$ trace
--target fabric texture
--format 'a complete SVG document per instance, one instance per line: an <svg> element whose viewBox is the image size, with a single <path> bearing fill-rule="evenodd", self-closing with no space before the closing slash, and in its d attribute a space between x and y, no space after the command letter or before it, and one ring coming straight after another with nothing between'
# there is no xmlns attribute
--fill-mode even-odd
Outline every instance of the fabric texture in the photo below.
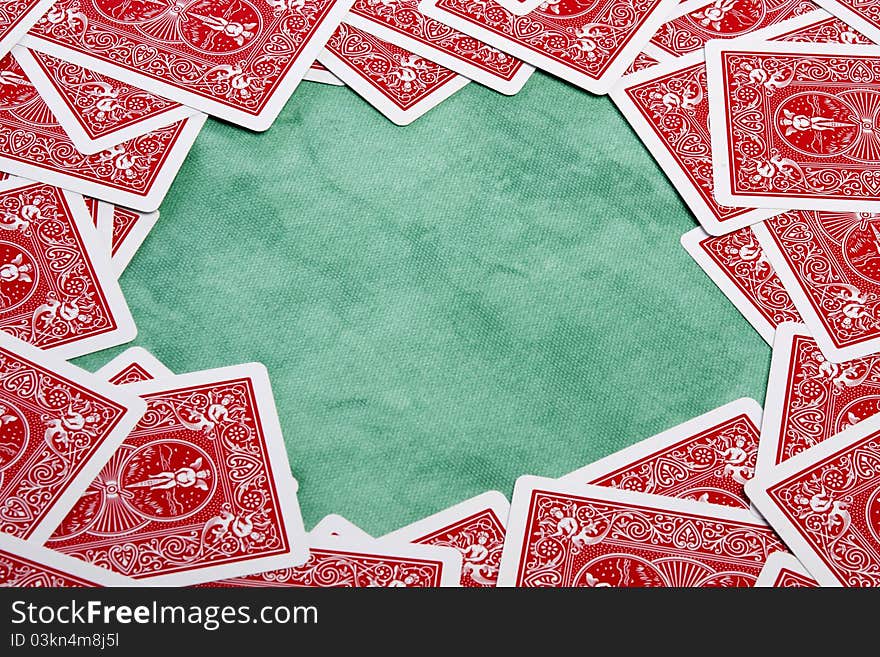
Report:
<svg viewBox="0 0 880 657"><path fill-rule="evenodd" d="M120 280L140 331L135 344L146 347L177 373L256 360L268 366L307 528L335 511L377 536L491 488L509 495L519 474L557 476L743 395L763 401L770 350L678 243L696 222L608 97L595 97L538 72L519 95L507 98L473 83L408 127L395 127L348 89L303 82L271 129L259 135L210 119L162 205L159 222ZM79 358L77 364L95 370L123 348Z"/></svg>

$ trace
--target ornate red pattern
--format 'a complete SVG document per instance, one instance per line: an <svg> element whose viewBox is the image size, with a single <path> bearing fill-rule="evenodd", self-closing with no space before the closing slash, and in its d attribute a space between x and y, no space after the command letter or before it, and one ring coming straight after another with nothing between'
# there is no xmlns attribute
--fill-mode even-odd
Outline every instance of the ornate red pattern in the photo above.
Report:
<svg viewBox="0 0 880 657"><path fill-rule="evenodd" d="M115 256L119 249L140 219L140 215L136 212L119 206L114 206L112 222L111 256Z"/></svg>
<svg viewBox="0 0 880 657"><path fill-rule="evenodd" d="M41 348L50 348L116 330L117 324L93 267L68 203L60 188L37 183L0 193L0 225L5 229L0 238L0 329Z"/></svg>
<svg viewBox="0 0 880 657"><path fill-rule="evenodd" d="M695 500L741 508L750 508L742 486L754 475L758 446L759 430L747 415L742 414L692 436L688 436L663 450L622 467L588 483L638 492Z"/></svg>
<svg viewBox="0 0 880 657"><path fill-rule="evenodd" d="M180 107L180 105L130 85L96 73L80 66L58 59L37 51L31 51L34 58L86 133L94 140L144 120Z"/></svg>
<svg viewBox="0 0 880 657"><path fill-rule="evenodd" d="M97 228L99 216L98 218L99 203L97 200L89 197L84 197L83 199L89 212L93 222L94 226Z"/></svg>
<svg viewBox="0 0 880 657"><path fill-rule="evenodd" d="M153 376L137 363L131 363L108 380L108 382L114 385L123 385L146 381L153 380Z"/></svg>
<svg viewBox="0 0 880 657"><path fill-rule="evenodd" d="M511 80L522 67L521 61L421 13L418 8L419 0L356 0L350 12L376 22L407 36L438 49L449 55L464 61L505 80Z"/></svg>
<svg viewBox="0 0 880 657"><path fill-rule="evenodd" d="M730 280L760 313L763 318L774 328L784 322L802 322L801 318L784 286L771 265L766 259L762 249L749 226L720 237L709 236L700 242L700 247L725 273Z"/></svg>
<svg viewBox="0 0 880 657"><path fill-rule="evenodd" d="M74 576L7 551L0 548L0 586L15 587L97 587L97 584Z"/></svg>
<svg viewBox="0 0 880 657"><path fill-rule="evenodd" d="M880 432L874 432L849 444L812 465L769 487L766 493L824 564L846 587L880 587L880 439Z"/></svg>
<svg viewBox="0 0 880 657"><path fill-rule="evenodd" d="M259 115L334 4L334 0L268 0L261 2L246 0L162 0L155 2L123 2L119 0L59 0L31 31L31 35L119 66L129 67L141 74L246 113Z"/></svg>
<svg viewBox="0 0 880 657"><path fill-rule="evenodd" d="M0 41L5 37L39 4L40 0L0 0Z"/></svg>
<svg viewBox="0 0 880 657"><path fill-rule="evenodd" d="M736 127L728 133L727 153L730 163L729 183L733 194L793 198L819 197L874 201L878 194L876 180L880 166L880 139L871 124L852 120L851 116L874 117L880 110L880 57L868 55L815 55L806 48L800 53L758 53L733 50L722 52L720 68L727 99L724 114L727 125ZM809 124L801 125L801 116L811 117ZM819 129L811 129L816 122L822 125Z"/></svg>
<svg viewBox="0 0 880 657"><path fill-rule="evenodd" d="M625 72L624 76L632 74L659 64L659 61L655 58L643 52L642 52L637 55L635 59Z"/></svg>
<svg viewBox="0 0 880 657"><path fill-rule="evenodd" d="M773 587L806 588L817 588L818 584L815 580L809 577L782 567L777 575L776 579L773 584Z"/></svg>
<svg viewBox="0 0 880 657"><path fill-rule="evenodd" d="M505 528L492 509L486 509L461 520L454 524L411 541L415 543L456 548L461 553L463 561L460 583L462 587L495 587L497 583L499 565L505 537Z"/></svg>
<svg viewBox="0 0 880 657"><path fill-rule="evenodd" d="M780 250L785 261L800 282L800 286L836 347L845 347L880 336L880 257L877 250L880 237L880 215L865 213L791 211L779 215L765 222L765 226Z"/></svg>
<svg viewBox="0 0 880 657"><path fill-rule="evenodd" d="M838 363L828 361L812 338L795 334L792 344L787 380L779 383L786 388L774 465L779 464L880 411L880 355Z"/></svg>
<svg viewBox="0 0 880 657"><path fill-rule="evenodd" d="M880 28L880 4L875 0L834 0L836 4L852 12L874 27Z"/></svg>
<svg viewBox="0 0 880 657"><path fill-rule="evenodd" d="M714 196L711 144L708 125L709 110L705 64L701 62L626 88L626 94L654 131L714 216L720 222L729 221L751 211L747 208L738 208L719 205Z"/></svg>
<svg viewBox="0 0 880 657"><path fill-rule="evenodd" d="M873 43L860 33L855 31L846 23L834 17L830 17L807 26L790 31L778 36L775 40L790 42L808 42L854 44L870 45Z"/></svg>
<svg viewBox="0 0 880 657"><path fill-rule="evenodd" d="M708 40L741 36L817 9L817 5L810 0L715 0L700 8L663 24L649 42L673 56L681 56L701 49Z"/></svg>
<svg viewBox="0 0 880 657"><path fill-rule="evenodd" d="M42 368L0 347L0 531L26 540L55 502L116 427L126 412L126 408L48 370Z"/></svg>
<svg viewBox="0 0 880 657"><path fill-rule="evenodd" d="M455 73L441 66L369 34L343 22L333 34L326 45L326 49L345 63L402 110L410 108L455 78Z"/></svg>

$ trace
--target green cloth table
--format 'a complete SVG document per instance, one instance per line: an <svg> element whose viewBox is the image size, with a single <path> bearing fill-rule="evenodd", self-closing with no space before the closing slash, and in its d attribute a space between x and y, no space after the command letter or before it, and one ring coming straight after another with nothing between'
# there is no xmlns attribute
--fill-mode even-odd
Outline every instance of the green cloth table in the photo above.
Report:
<svg viewBox="0 0 880 657"><path fill-rule="evenodd" d="M406 128L394 126L349 90L303 82L269 132L256 134L213 120L207 123L161 208L160 221L120 280L140 331L137 340L177 373L255 360L268 366L307 529L328 513L339 512L377 536L491 488L510 494L519 474L559 475L743 395L763 401L770 350L681 247L679 237L696 223L609 98L593 96L537 72L517 97L506 97L472 84ZM97 369L121 348L76 360L87 369Z"/></svg>

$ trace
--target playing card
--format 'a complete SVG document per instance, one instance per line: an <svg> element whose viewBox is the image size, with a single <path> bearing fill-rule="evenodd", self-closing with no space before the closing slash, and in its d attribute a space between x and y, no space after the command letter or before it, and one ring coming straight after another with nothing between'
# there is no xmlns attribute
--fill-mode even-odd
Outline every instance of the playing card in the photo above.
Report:
<svg viewBox="0 0 880 657"><path fill-rule="evenodd" d="M748 510L578 483L527 476L518 479L515 487L498 582L499 586L556 587L749 587L753 585L768 556L785 548L770 528Z"/></svg>
<svg viewBox="0 0 880 657"><path fill-rule="evenodd" d="M680 5L669 20L662 24L645 47L649 54L679 57L702 49L707 41L714 39L735 38L815 10L818 6L810 0L711 0L695 0Z"/></svg>
<svg viewBox="0 0 880 657"><path fill-rule="evenodd" d="M765 341L772 345L776 327L783 322L801 322L800 316L753 232L753 227L746 227L721 236L710 236L700 228L693 229L681 237L681 244Z"/></svg>
<svg viewBox="0 0 880 657"><path fill-rule="evenodd" d="M628 68L650 38L677 4L678 0L594 0L584 3L573 0L547 2L525 16L516 16L492 0L423 0L419 6L421 12L481 41L588 91L599 94L607 93Z"/></svg>
<svg viewBox="0 0 880 657"><path fill-rule="evenodd" d="M826 357L835 362L867 356L880 351L880 272L873 269L880 261L880 215L858 212L790 211L753 227L767 258L779 275L800 313Z"/></svg>
<svg viewBox="0 0 880 657"><path fill-rule="evenodd" d="M114 78L126 81L148 91L258 132L268 129L337 25L351 6L353 0L192 0L182 5L175 0L138 1L102 0L58 0L52 10L32 28L21 44Z"/></svg>
<svg viewBox="0 0 880 657"><path fill-rule="evenodd" d="M159 211L147 213L140 212L112 204L102 204L107 206L107 210L100 215L98 228L100 233L109 237L106 242L110 245L111 267L115 276L119 277L125 269L156 223L159 217Z"/></svg>
<svg viewBox="0 0 880 657"><path fill-rule="evenodd" d="M834 364L826 358L805 326L787 323L779 326L774 343L756 469L759 473L768 471L801 452L812 448L832 436L880 411L880 355Z"/></svg>
<svg viewBox="0 0 880 657"><path fill-rule="evenodd" d="M52 350L57 357L68 359L131 341L136 336L136 327L108 261L105 251L82 197L50 185L13 178L0 183L0 282L0 330L43 349Z"/></svg>
<svg viewBox="0 0 880 657"><path fill-rule="evenodd" d="M755 583L756 587L816 588L818 584L795 557L789 553L777 552L769 556Z"/></svg>
<svg viewBox="0 0 880 657"><path fill-rule="evenodd" d="M315 82L337 86L344 86L344 83L331 73L320 63L320 62L314 61L304 75L303 79L307 81Z"/></svg>
<svg viewBox="0 0 880 657"><path fill-rule="evenodd" d="M135 586L136 582L105 569L99 568L38 545L27 542L5 534L0 534L0 587L84 587Z"/></svg>
<svg viewBox="0 0 880 657"><path fill-rule="evenodd" d="M471 80L505 94L516 94L535 70L531 66L421 13L418 6L420 0L396 0L381 2L374 0L356 0L345 22L451 70Z"/></svg>
<svg viewBox="0 0 880 657"><path fill-rule="evenodd" d="M751 39L708 42L706 49L715 193L718 202L748 206L841 211L870 211L880 209L880 147L872 119L880 110L880 61L880 47L831 44L771 43Z"/></svg>
<svg viewBox="0 0 880 657"><path fill-rule="evenodd" d="M383 539L402 542L455 548L463 556L460 586L465 587L496 587L499 566L505 535L505 527L510 506L504 495L496 491L489 491L386 535Z"/></svg>
<svg viewBox="0 0 880 657"><path fill-rule="evenodd" d="M309 555L296 496L296 483L291 474L266 371L262 365L254 363L128 384L124 389L146 400L147 411L54 532L46 546L153 585L187 585L302 564Z"/></svg>
<svg viewBox="0 0 880 657"><path fill-rule="evenodd" d="M16 46L11 52L75 147L83 154L93 154L195 115L197 111L124 83L39 52Z"/></svg>
<svg viewBox="0 0 880 657"><path fill-rule="evenodd" d="M10 54L0 60L0 133L0 168L9 173L55 185L106 201L148 212L157 209L205 120L204 114L195 116L92 155L84 155L77 150L25 73Z"/></svg>
<svg viewBox="0 0 880 657"><path fill-rule="evenodd" d="M409 587L458 587L461 574L461 556L455 548L420 545L382 539L373 539L343 519L342 524L335 520L329 523L321 522L309 535L309 560L301 566L274 570L244 577L228 578L206 584L211 587Z"/></svg>
<svg viewBox="0 0 880 657"><path fill-rule="evenodd" d="M819 584L825 586L880 587L880 417L874 417L848 429L816 446L795 456L773 469L759 473L746 487L749 497Z"/></svg>
<svg viewBox="0 0 880 657"><path fill-rule="evenodd" d="M0 533L10 534L40 545L64 517L139 419L145 408L143 402L128 392L113 387L95 376L0 331L0 492Z"/></svg>
<svg viewBox="0 0 880 657"><path fill-rule="evenodd" d="M399 125L407 125L466 85L470 81L439 65L383 40L347 23L342 23L330 38L319 59L329 70L390 120Z"/></svg>
<svg viewBox="0 0 880 657"><path fill-rule="evenodd" d="M724 405L563 476L559 481L606 486L631 491L654 494L748 509L750 505L743 491L743 485L754 473L762 411L753 399L743 398Z"/></svg>
<svg viewBox="0 0 880 657"><path fill-rule="evenodd" d="M0 0L0 57L6 55L11 49L39 18L54 4L55 0Z"/></svg>
<svg viewBox="0 0 880 657"><path fill-rule="evenodd" d="M173 376L173 372L164 365L152 354L144 348L135 346L129 348L114 358L97 371L95 375L113 385L124 385Z"/></svg>
<svg viewBox="0 0 880 657"><path fill-rule="evenodd" d="M815 0L818 4L847 23L855 27L875 42L880 43L880 14L875 0Z"/></svg>

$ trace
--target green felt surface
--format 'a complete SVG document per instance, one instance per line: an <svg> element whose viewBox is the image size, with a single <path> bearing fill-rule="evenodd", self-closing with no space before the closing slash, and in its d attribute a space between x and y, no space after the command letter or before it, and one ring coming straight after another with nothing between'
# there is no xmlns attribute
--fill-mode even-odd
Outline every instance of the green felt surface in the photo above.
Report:
<svg viewBox="0 0 880 657"><path fill-rule="evenodd" d="M681 247L678 238L696 224L668 181L607 97L596 97L537 72L518 96L506 97L472 84L406 128L394 126L348 89L303 82L269 132L257 134L209 120L161 208L160 220L120 281L140 330L137 340L178 373L258 359L269 369L307 528L329 512L342 513L371 533L381 534L493 487L508 494L521 473L557 476L742 395L763 401L770 350ZM94 370L122 348L78 359L77 363Z"/></svg>

